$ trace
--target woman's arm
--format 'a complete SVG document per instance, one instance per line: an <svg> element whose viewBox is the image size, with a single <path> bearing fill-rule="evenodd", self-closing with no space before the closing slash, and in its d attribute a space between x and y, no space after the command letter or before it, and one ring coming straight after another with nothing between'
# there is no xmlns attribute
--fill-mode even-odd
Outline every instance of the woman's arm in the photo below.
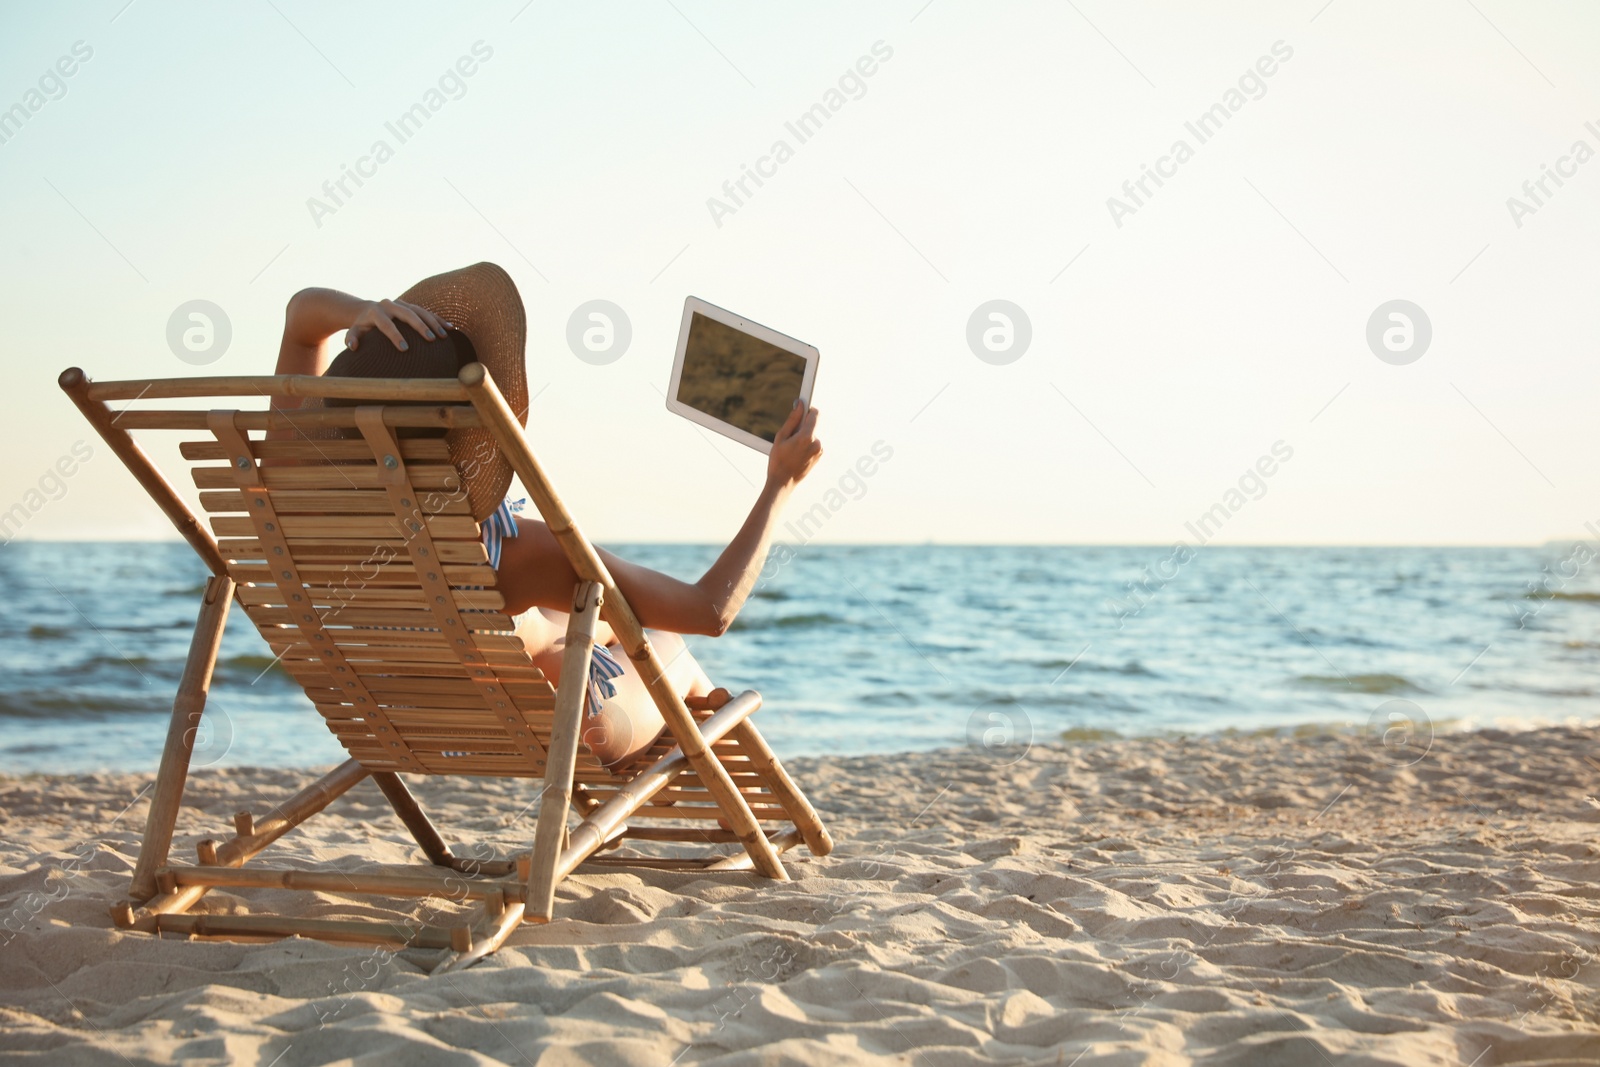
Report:
<svg viewBox="0 0 1600 1067"><path fill-rule="evenodd" d="M819 460L823 448L815 436L818 409L795 407L778 434L769 458L767 479L751 511L738 533L698 582L688 583L618 557L604 548L597 551L643 626L689 634L721 635L732 623L754 586L766 558L778 516L794 489ZM576 576L554 536L542 522L522 520L517 537L504 542L499 587L513 612L535 605L568 612Z"/></svg>
<svg viewBox="0 0 1600 1067"><path fill-rule="evenodd" d="M356 349L365 331L376 328L402 350L409 347L394 322L403 320L431 341L434 329L442 333L446 325L430 311L417 305L388 300L368 301L333 289L309 288L295 294L286 306L285 323L275 375L319 375L325 372L329 360L325 343L329 337L345 330L345 347ZM276 410L294 410L301 406L302 398L273 395L270 406ZM294 430L268 431L268 439L294 437Z"/></svg>

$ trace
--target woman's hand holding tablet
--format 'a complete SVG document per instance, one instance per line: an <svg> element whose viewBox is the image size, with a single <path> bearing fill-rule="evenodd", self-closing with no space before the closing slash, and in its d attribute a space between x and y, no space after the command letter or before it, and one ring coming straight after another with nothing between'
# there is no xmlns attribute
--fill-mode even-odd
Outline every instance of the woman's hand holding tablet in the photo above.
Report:
<svg viewBox="0 0 1600 1067"><path fill-rule="evenodd" d="M691 296L686 299L666 407L694 422L772 456L780 435L795 436L803 418L814 426L815 416L809 409L819 354L816 348ZM798 480L815 461L814 453L793 480ZM809 426L798 436L810 440ZM787 457L786 466L796 457Z"/></svg>
<svg viewBox="0 0 1600 1067"><path fill-rule="evenodd" d="M822 455L822 444L814 437L818 415L817 410L797 400L784 424L779 430L768 454L767 483L783 489L791 488L806 476Z"/></svg>

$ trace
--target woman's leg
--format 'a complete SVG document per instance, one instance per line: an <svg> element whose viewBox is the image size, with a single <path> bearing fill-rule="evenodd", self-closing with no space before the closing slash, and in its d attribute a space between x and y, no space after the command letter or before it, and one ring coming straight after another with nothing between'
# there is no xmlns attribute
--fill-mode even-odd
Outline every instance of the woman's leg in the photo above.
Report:
<svg viewBox="0 0 1600 1067"><path fill-rule="evenodd" d="M663 665L668 680L681 697L700 696L710 693L713 687L710 680L691 653L683 636L669 631L647 629L645 633ZM636 678L642 690L643 682L638 676L633 663L618 643L609 647L620 663L630 670L630 677Z"/></svg>
<svg viewBox="0 0 1600 1067"><path fill-rule="evenodd" d="M650 747L666 725L635 664L618 644L607 649L624 668L624 673L611 681L617 692L604 700L597 715L586 716L582 740L606 767L624 764ZM712 688L710 681L690 652L681 635L664 631L646 630L647 635L665 669L668 684L682 697L706 695Z"/></svg>

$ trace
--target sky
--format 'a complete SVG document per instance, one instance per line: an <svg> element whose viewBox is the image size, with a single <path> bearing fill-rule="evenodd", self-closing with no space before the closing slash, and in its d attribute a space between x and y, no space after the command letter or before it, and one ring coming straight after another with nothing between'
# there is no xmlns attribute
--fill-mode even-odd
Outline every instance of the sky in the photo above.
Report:
<svg viewBox="0 0 1600 1067"><path fill-rule="evenodd" d="M802 538L825 542L1196 543L1297 544L1532 544L1600 533L1600 465L1594 462L1596 236L1600 226L1600 10L1579 0L1528 5L1499 0L981 4L956 0L756 6L672 0L604 3L328 4L289 0L218 4L113 1L0 8L0 276L8 338L0 424L0 511L23 504L20 538L167 538L172 529L54 384L70 364L99 380L271 372L287 298L307 285L391 298L423 276L484 259L502 264L528 307L529 439L587 533L600 542L726 541L755 499L765 457L668 413L663 402L684 298L691 293L817 346L822 462L795 494L786 520L815 516ZM574 352L568 320L596 299L622 309L632 334L625 352ZM219 307L232 334L224 350L200 333L181 339L191 300ZM172 434L144 434L147 448L192 498ZM402 141L389 126L419 103L428 117ZM818 105L826 118L803 139L789 127ZM324 190L350 167L367 171L336 198Z"/></svg>

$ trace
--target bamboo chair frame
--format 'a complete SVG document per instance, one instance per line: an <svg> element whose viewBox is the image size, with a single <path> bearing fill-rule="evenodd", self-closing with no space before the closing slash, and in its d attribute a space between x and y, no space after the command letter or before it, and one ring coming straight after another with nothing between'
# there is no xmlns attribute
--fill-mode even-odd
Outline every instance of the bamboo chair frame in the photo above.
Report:
<svg viewBox="0 0 1600 1067"><path fill-rule="evenodd" d="M113 919L126 930L240 938L303 936L433 951L434 973L468 966L496 950L522 922L549 922L557 884L581 867L632 866L754 872L786 881L781 853L802 844L819 857L834 846L818 815L750 721L762 698L751 689L717 707L687 705L666 680L665 669L623 594L553 488L509 406L482 364L471 364L454 381L266 376L91 382L78 367L63 372L58 383L210 569L173 710L128 899L112 906ZM353 756L257 821L247 810L235 815L232 837L199 841L195 866L170 863L175 825L230 606L239 602ZM405 427L487 427L578 574L559 686L553 690L514 635L466 501L440 489L461 484L440 440L398 435ZM543 779L532 847L514 859L479 862L455 857L400 777L400 772L530 777ZM429 861L405 870L328 871L248 866L265 848L370 777ZM612 626L668 725L661 739L626 770L608 771L579 747L583 702L597 617ZM463 924L452 926L279 916L190 914L211 888L275 887L337 894L440 898L478 902ZM225 464L192 468L216 538L186 504L129 433L137 429L209 431L212 439L184 443L185 459ZM383 586L361 587L330 609L336 563L307 545L348 547L361 538L400 544ZM356 405L289 411L112 409L110 401L273 396L336 398ZM626 839L741 845L742 853L685 859L596 856ZM354 430L360 440L252 441L250 431L315 428ZM646 818L719 820L725 829L631 825ZM349 491L329 487L331 470L350 482ZM382 647L412 644L386 663Z"/></svg>

